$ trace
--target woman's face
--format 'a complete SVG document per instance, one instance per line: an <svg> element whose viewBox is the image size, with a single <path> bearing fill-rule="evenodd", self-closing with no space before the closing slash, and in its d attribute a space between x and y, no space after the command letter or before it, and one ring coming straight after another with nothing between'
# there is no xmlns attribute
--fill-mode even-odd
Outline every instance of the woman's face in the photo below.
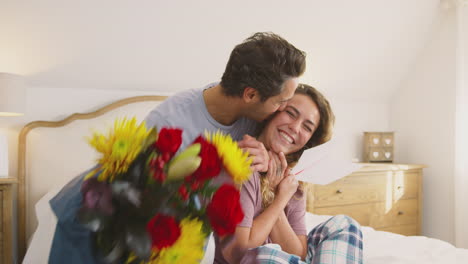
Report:
<svg viewBox="0 0 468 264"><path fill-rule="evenodd" d="M316 104L309 96L301 94L295 94L293 98L288 102L286 108L282 111L277 113L266 126L258 139L263 142L266 148L276 153L282 152L285 154L289 154L300 150L308 141L312 136L319 124L320 116L318 108Z"/></svg>

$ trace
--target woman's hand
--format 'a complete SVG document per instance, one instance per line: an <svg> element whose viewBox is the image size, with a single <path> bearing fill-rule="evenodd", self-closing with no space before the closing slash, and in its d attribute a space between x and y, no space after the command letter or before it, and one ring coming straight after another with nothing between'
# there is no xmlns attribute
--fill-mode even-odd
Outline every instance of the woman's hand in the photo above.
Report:
<svg viewBox="0 0 468 264"><path fill-rule="evenodd" d="M283 198L288 200L288 202L291 198L296 192L298 188L299 184L297 179L296 179L294 174L288 171L288 175L282 180L278 186L277 195L278 198Z"/></svg>
<svg viewBox="0 0 468 264"><path fill-rule="evenodd" d="M289 171L287 166L287 162L284 153L280 152L281 153L277 154L270 151L268 152L269 156L269 165L268 170L266 174L269 184L269 186L272 190L276 190L276 189L278 185L287 175L286 171Z"/></svg>

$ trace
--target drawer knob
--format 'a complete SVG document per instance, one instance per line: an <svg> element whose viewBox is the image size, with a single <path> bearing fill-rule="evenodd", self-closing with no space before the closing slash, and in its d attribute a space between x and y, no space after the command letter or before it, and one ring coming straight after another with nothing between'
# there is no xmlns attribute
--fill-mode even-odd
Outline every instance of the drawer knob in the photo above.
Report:
<svg viewBox="0 0 468 264"><path fill-rule="evenodd" d="M403 215L405 213L402 211L398 211L398 215Z"/></svg>
<svg viewBox="0 0 468 264"><path fill-rule="evenodd" d="M398 186L397 189L400 190L402 189L402 186Z"/></svg>
<svg viewBox="0 0 468 264"><path fill-rule="evenodd" d="M339 188L336 192L337 194L341 194L342 192Z"/></svg>

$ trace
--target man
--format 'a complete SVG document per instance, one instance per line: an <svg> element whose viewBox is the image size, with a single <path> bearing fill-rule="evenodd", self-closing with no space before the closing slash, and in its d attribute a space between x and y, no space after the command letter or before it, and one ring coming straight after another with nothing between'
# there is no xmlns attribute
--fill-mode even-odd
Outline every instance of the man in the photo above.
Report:
<svg viewBox="0 0 468 264"><path fill-rule="evenodd" d="M292 98L298 83L298 78L305 70L305 54L277 35L270 33L256 33L233 49L220 83L199 89L185 91L169 98L150 113L146 120L147 124L150 128L155 125L159 127L168 126L179 127L184 129L182 148L191 142L201 133L205 131L215 131L219 130L232 136L234 140L239 140L246 134L254 135L257 128L257 122L261 122L273 113L284 108L288 100ZM253 156L254 169L260 171L266 171L268 162L268 156L262 144L257 142L252 137L246 137L238 144Z"/></svg>
<svg viewBox="0 0 468 264"><path fill-rule="evenodd" d="M169 98L155 108L146 119L148 127L157 126L158 130L163 127L178 127L183 129L183 141L181 146L182 150L204 131L215 131L219 130L232 136L234 140L241 140L238 144L252 155L254 171L266 171L268 166L268 155L263 145L247 134L253 135L257 128L257 122L262 121L275 112L284 108L287 101L292 98L298 83L297 79L305 70L305 54L277 35L270 33L256 33L233 49L220 83L203 88L185 91ZM55 197L50 202L51 206L57 217L57 225L48 263L96 263L92 250L90 232L80 225L75 219L76 211L81 205L81 195L80 190L83 174L77 177L70 183Z"/></svg>

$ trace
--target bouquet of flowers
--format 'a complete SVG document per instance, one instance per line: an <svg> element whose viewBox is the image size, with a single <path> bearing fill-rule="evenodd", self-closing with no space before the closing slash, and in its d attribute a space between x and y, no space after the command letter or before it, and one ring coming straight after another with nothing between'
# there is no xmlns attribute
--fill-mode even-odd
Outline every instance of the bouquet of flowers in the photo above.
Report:
<svg viewBox="0 0 468 264"><path fill-rule="evenodd" d="M206 238L213 231L220 236L232 234L236 226L244 217L239 201L239 192L236 186L249 178L251 161L232 138L219 132L200 136L184 150L179 150L182 140L182 130L175 128L162 128L158 134L155 128L148 129L144 122L140 124L134 119L116 120L113 129L106 135L95 133L88 141L101 155L96 166L86 177L81 189L83 196L82 206L77 214L77 220L92 231L96 257L108 263L198 263L203 257ZM227 173L235 184L214 185L213 180L220 175Z"/></svg>

